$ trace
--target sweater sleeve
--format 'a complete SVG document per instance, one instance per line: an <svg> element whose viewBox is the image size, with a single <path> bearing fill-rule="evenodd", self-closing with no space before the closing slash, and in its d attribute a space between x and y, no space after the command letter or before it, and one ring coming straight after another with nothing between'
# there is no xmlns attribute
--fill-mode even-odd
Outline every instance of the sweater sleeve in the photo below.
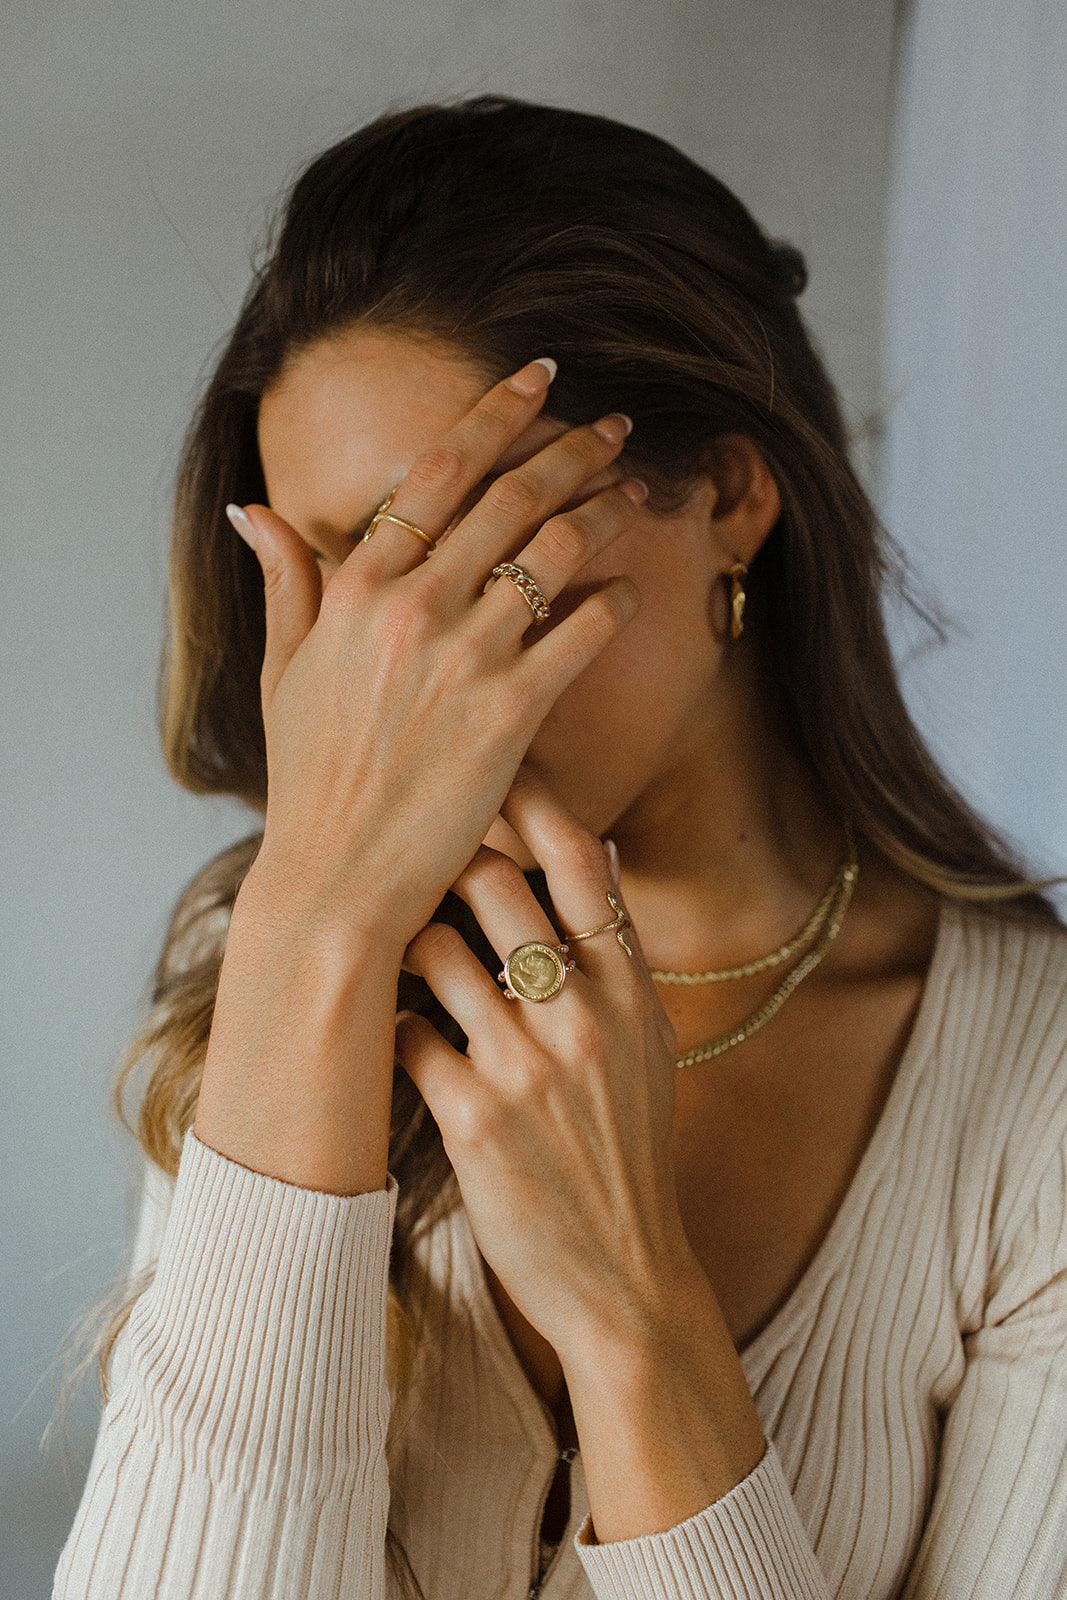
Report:
<svg viewBox="0 0 1067 1600"><path fill-rule="evenodd" d="M666 1532L603 1544L594 1543L591 1518L587 1517L574 1538L576 1548L597 1600L830 1600L830 1593L795 1505L773 1442L769 1442L763 1457L751 1473L717 1502Z"/></svg>
<svg viewBox="0 0 1067 1600"><path fill-rule="evenodd" d="M335 1600L344 1593L385 1600L385 1545L389 1492L384 1443L390 1410L384 1363L389 1254L398 1189L391 1174L386 1189L348 1198L307 1190L250 1171L211 1150L189 1133L185 1143L155 1278L132 1312L120 1380L105 1411L83 1498L56 1573L55 1600L276 1600L298 1594L305 1600Z"/></svg>

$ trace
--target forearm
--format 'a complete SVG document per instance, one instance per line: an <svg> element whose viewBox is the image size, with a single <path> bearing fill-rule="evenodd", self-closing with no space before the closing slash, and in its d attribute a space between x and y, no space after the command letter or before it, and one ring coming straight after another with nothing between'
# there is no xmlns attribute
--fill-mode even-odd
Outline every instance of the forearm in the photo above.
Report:
<svg viewBox="0 0 1067 1600"><path fill-rule="evenodd" d="M191 1137L185 1143L156 1275L123 1332L129 1359L107 1407L82 1502L58 1570L55 1600L189 1600L207 1593L221 1600L256 1600L297 1587L303 1600L334 1600L341 1593L382 1600L386 1587L384 1549L389 1494L384 1445L389 1413L384 1358L388 1269L397 1187L347 1198L281 1184L225 1160Z"/></svg>
<svg viewBox="0 0 1067 1600"><path fill-rule="evenodd" d="M594 1531L598 1542L606 1543L669 1530L722 1497L750 1473L762 1457L767 1443L738 1358L707 1277L696 1266L660 1305L618 1319L593 1336L563 1364L580 1443Z"/></svg>
<svg viewBox="0 0 1067 1600"><path fill-rule="evenodd" d="M350 1196L383 1188L386 1181L394 1051L396 993L401 954L383 932L360 928L301 903L300 885L287 882L281 873L253 868L238 898L231 922L196 1115L195 1132L205 1144L251 1169L306 1188Z"/></svg>

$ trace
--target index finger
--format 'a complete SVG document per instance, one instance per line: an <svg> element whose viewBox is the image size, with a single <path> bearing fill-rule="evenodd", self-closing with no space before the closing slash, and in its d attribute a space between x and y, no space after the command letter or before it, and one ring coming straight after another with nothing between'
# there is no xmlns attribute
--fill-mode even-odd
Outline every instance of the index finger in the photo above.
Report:
<svg viewBox="0 0 1067 1600"><path fill-rule="evenodd" d="M511 443L529 426L539 412L557 369L553 359L545 357L534 360L490 389L441 440L417 457L388 502L388 516L377 524L371 551L361 551L360 565L383 576L400 575L421 564L427 553L425 541L403 524L411 524L436 542L452 523L463 501L488 473Z"/></svg>

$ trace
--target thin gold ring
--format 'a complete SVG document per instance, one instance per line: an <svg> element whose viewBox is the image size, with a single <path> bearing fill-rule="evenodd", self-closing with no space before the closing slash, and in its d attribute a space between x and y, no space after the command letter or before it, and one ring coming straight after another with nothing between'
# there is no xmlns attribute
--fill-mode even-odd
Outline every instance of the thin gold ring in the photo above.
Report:
<svg viewBox="0 0 1067 1600"><path fill-rule="evenodd" d="M568 935L569 940L574 941L587 939L606 931L614 931L618 942L628 956L632 957L632 949L626 938L623 930L634 926L615 894L609 891L606 896L611 909L617 913L615 919L596 928L585 932Z"/></svg>
<svg viewBox="0 0 1067 1600"><path fill-rule="evenodd" d="M436 546L436 541L421 528L409 521L389 512L389 508L398 489L394 489L378 509L363 536L363 543L371 538L380 522L389 521L410 531L429 545L432 551Z"/></svg>

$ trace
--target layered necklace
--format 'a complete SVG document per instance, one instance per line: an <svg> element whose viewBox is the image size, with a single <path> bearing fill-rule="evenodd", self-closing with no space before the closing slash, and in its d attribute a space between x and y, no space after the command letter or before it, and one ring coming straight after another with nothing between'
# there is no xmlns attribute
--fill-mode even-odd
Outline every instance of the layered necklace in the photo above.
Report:
<svg viewBox="0 0 1067 1600"><path fill-rule="evenodd" d="M811 973L824 957L839 931L853 893L859 869L856 847L851 829L846 827L847 855L828 889L803 927L787 942L771 953L735 967L697 973L651 970L651 978L660 983L687 985L709 984L748 977L784 964L803 951L796 963L787 971L769 998L743 1021L720 1037L676 1057L676 1067L683 1068L711 1059L745 1040L770 1021L803 979Z"/></svg>

